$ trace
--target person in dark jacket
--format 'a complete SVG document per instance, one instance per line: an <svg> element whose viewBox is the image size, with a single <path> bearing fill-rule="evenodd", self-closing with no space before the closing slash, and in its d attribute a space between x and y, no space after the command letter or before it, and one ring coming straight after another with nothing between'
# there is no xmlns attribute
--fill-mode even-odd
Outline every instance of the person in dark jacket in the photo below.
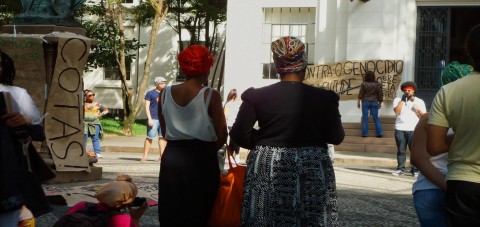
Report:
<svg viewBox="0 0 480 227"><path fill-rule="evenodd" d="M23 141L29 138L36 141L41 141L45 139L43 133L42 118L31 97L24 88L13 86L13 82L15 75L15 69L13 60L6 54L0 50L0 149L0 226L16 226L23 220L33 220L33 215L38 216L51 211L40 183L33 174L30 169L29 161L24 154L23 145Z"/></svg>
<svg viewBox="0 0 480 227"><path fill-rule="evenodd" d="M375 125L377 137L383 137L383 131L381 123L378 117L378 111L381 107L383 100L383 93L381 84L375 80L375 74L371 71L367 71L365 75L365 81L361 84L360 91L358 96L358 100L357 107L362 109L362 137L368 137L368 118L369 112L372 117Z"/></svg>
<svg viewBox="0 0 480 227"><path fill-rule="evenodd" d="M344 132L339 111L339 96L332 91L315 87L302 83L305 77L307 62L307 57L304 43L295 37L282 37L272 43L271 48L276 69L280 76L280 82L261 88L250 88L241 95L242 103L235 122L230 133L231 139L240 146L252 150L248 156L242 210L242 226L269 226L273 224L280 226L338 226L337 202L334 169L327 151L327 144L340 144L344 138ZM258 120L259 130L253 128Z"/></svg>

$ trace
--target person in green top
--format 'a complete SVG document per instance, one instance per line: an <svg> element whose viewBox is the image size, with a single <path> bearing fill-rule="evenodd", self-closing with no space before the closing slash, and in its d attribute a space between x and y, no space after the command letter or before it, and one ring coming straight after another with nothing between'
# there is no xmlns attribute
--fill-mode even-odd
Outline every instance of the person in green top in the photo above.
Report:
<svg viewBox="0 0 480 227"><path fill-rule="evenodd" d="M473 61L474 72L470 73L469 76L459 79L442 87L438 92L432 104L430 116L428 123L427 134L427 152L432 156L448 152L448 158L447 189L445 199L445 204L448 226L480 226L480 139L480 114L480 107L479 103L480 91L477 87L480 83L480 24L472 28L467 36L466 47L469 56ZM455 133L453 137L447 136L447 132L450 127Z"/></svg>
<svg viewBox="0 0 480 227"><path fill-rule="evenodd" d="M105 106L98 102L94 101L95 93L91 90L85 90L84 95L85 102L84 103L84 145L86 148L88 138L91 138L93 146L94 152L97 158L101 158L103 157L100 153L100 139L103 137L102 128L100 120L102 117L109 113L109 110Z"/></svg>

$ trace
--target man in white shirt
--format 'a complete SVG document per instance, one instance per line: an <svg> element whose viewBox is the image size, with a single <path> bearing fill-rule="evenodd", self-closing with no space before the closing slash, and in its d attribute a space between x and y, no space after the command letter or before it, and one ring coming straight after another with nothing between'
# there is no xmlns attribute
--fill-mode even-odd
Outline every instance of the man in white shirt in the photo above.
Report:
<svg viewBox="0 0 480 227"><path fill-rule="evenodd" d="M417 88L416 84L410 80L401 84L401 89L404 93L401 98L397 97L393 100L394 111L396 115L395 130L395 137L397 148L397 170L391 174L397 176L404 175L405 171L406 155L406 151L407 145L411 151L411 147L413 138L413 131L421 116L426 113L426 107L424 101L414 95ZM418 176L418 170L411 164L411 173L414 177Z"/></svg>

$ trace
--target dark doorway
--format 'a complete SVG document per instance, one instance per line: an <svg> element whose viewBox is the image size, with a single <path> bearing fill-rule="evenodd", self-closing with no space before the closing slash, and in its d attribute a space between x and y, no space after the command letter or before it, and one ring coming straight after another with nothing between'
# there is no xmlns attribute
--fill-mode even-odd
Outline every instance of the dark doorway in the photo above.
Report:
<svg viewBox="0 0 480 227"><path fill-rule="evenodd" d="M417 19L416 62L415 73L414 77L419 89L417 92L417 96L423 99L429 109L434 97L440 86L439 80L442 69L452 61L458 61L462 63L470 64L470 61L466 54L464 47L464 41L469 30L474 26L480 23L480 7L431 7L418 7L417 14Z"/></svg>

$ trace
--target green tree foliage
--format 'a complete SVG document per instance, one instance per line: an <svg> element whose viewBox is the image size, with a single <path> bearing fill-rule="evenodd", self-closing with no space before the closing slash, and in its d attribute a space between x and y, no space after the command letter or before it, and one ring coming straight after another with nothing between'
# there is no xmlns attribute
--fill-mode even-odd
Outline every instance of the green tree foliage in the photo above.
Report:
<svg viewBox="0 0 480 227"><path fill-rule="evenodd" d="M147 0L147 2L131 8L124 7L121 0L103 0L98 4L85 4L79 14L82 19L83 26L87 29L88 36L98 41L98 46L93 50L89 60L88 65L92 67L111 67L118 68L121 78L121 84L124 113L125 117L123 122L125 135L131 135L133 125L141 107L143 97L134 94L128 86L127 75L127 65L131 64L135 57L134 51L147 45L139 43L135 38L129 39L125 34L124 22L129 20L138 23L143 26L147 25L151 26L151 31L144 70L138 90L137 94L144 94L146 91L147 82L150 76L150 71L157 34L158 29L161 21L165 18L168 8L163 4L163 0Z"/></svg>
<svg viewBox="0 0 480 227"><path fill-rule="evenodd" d="M97 41L97 45L92 49L87 63L87 67L94 68L102 67L107 68L119 68L117 60L115 56L115 50L120 49L120 44L118 41L120 38L121 32L117 26L111 26L115 24L110 18L104 16L107 14L105 7L99 4L85 4L77 14L81 19L82 25L87 31L87 37L91 38ZM125 38L125 58L126 64L131 64L136 57L135 51L146 46L146 44L141 44L136 38Z"/></svg>
<svg viewBox="0 0 480 227"><path fill-rule="evenodd" d="M22 8L21 1L19 0L1 0L0 3L0 27L4 25L9 25L13 22L13 17L21 13L22 12Z"/></svg>
<svg viewBox="0 0 480 227"><path fill-rule="evenodd" d="M202 44L209 48L213 53L216 53L218 48L217 43L218 36L217 32L218 26L226 21L226 8L227 0L166 0L165 2L169 7L171 13L167 16L168 20L175 23L171 25L179 35L180 51L181 51L185 48L182 42L181 29L187 29L191 36L189 42L191 44ZM200 37L201 32L204 28L204 37ZM204 43L201 43L200 40L204 40Z"/></svg>

